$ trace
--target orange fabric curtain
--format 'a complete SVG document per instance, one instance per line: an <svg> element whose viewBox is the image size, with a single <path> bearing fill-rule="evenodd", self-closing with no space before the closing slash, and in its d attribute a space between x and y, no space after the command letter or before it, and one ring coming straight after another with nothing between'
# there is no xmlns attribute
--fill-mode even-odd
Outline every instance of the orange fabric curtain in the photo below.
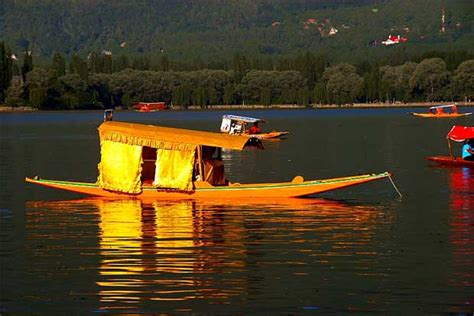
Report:
<svg viewBox="0 0 474 316"><path fill-rule="evenodd" d="M154 185L160 188L179 189L177 190L191 191L193 190L192 177L195 155L195 149L190 151L185 151L158 149L157 151L156 168Z"/></svg>
<svg viewBox="0 0 474 316"><path fill-rule="evenodd" d="M98 166L99 170L98 185L102 188L114 191L136 194L141 192L141 180L140 180L142 168L142 147L140 146L131 145L105 140L101 142L101 161Z"/></svg>

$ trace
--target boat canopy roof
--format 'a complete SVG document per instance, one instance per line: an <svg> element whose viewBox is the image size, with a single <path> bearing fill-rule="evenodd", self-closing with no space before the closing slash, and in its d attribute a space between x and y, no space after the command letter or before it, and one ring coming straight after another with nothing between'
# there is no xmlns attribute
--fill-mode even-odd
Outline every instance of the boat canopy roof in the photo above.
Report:
<svg viewBox="0 0 474 316"><path fill-rule="evenodd" d="M265 123L265 120L257 118L243 116L233 115L223 115L222 119L229 119L231 120L244 122L248 123L261 122Z"/></svg>
<svg viewBox="0 0 474 316"><path fill-rule="evenodd" d="M447 138L457 142L462 142L469 139L474 139L474 127L464 126L453 126L449 133L448 132Z"/></svg>
<svg viewBox="0 0 474 316"><path fill-rule="evenodd" d="M458 107L454 104L450 104L452 105L443 105L433 106L429 108L431 109L438 109L453 108Z"/></svg>
<svg viewBox="0 0 474 316"><path fill-rule="evenodd" d="M108 121L101 124L98 129L101 141L106 140L140 146L146 146L154 148L176 150L190 150L200 145L238 150L242 150L246 147L255 147L264 148L258 139L245 136L230 135L218 133L166 127L133 123L112 121Z"/></svg>

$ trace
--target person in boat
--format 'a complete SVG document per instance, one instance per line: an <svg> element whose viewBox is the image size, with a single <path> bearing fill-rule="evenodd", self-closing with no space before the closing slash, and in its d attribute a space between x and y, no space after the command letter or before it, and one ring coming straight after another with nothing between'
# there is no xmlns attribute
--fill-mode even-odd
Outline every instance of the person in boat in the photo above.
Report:
<svg viewBox="0 0 474 316"><path fill-rule="evenodd" d="M466 140L462 148L462 159L465 160L470 161L474 161L474 139L468 139L470 140Z"/></svg>
<svg viewBox="0 0 474 316"><path fill-rule="evenodd" d="M204 174L200 175L199 172L200 168L197 160L194 167L195 173L195 180L202 181L206 181L215 186L224 185L228 185L228 180L225 179L224 173L224 164L222 158L221 148L212 147L208 146L202 146L202 156L203 170L202 170Z"/></svg>
<svg viewBox="0 0 474 316"><path fill-rule="evenodd" d="M248 133L252 135L255 134L261 134L262 132L263 131L259 128L258 124L258 120L257 122L254 122L252 127L248 130Z"/></svg>

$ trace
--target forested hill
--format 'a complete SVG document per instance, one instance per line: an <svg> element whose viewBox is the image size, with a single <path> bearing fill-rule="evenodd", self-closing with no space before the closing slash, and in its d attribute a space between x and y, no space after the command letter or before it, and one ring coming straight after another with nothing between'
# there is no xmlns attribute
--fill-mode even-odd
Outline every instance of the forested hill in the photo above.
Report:
<svg viewBox="0 0 474 316"><path fill-rule="evenodd" d="M5 41L18 54L27 47L38 57L49 58L55 52L66 54L78 53L84 55L92 51L110 51L114 54L136 55L141 54L159 55L163 54L175 60L216 59L227 60L237 53L253 56L285 56L307 51L326 54L339 61L355 61L363 58L400 54L420 54L426 51L441 50L474 50L474 2L469 0L286 0L115 0L1 0L0 13L0 40ZM380 44L390 35L401 35L409 40L405 43L388 46ZM443 10L445 14L444 31L442 20Z"/></svg>

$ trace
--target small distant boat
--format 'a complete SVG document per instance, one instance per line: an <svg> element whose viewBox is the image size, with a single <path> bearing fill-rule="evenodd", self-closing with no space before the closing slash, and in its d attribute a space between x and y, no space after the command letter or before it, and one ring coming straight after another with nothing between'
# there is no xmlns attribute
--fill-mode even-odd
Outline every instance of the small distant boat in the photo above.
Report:
<svg viewBox="0 0 474 316"><path fill-rule="evenodd" d="M453 105L446 105L434 106L429 108L429 113L422 113L412 112L411 114L415 116L426 118L453 118L471 115L472 113L473 112L463 113L459 113L456 104L451 104Z"/></svg>
<svg viewBox="0 0 474 316"><path fill-rule="evenodd" d="M252 134L251 129L247 128L247 124L251 124L266 123L266 121L262 119L250 117L233 115L223 115L220 130L223 133L234 135L245 135L250 137L254 137L260 139L266 139L279 138L290 133L286 131L273 131L265 133Z"/></svg>
<svg viewBox="0 0 474 316"><path fill-rule="evenodd" d="M248 147L264 149L259 139L251 137L165 127L123 122L106 121L99 126L101 160L98 166L99 174L97 181L90 183L66 181L48 180L37 177L25 179L27 182L58 189L94 196L118 198L163 199L188 199L209 198L214 199L281 198L302 197L352 186L390 177L390 172L366 174L318 180L305 181L302 176L295 176L291 181L271 183L257 183L243 184L231 182L225 178L223 161L221 155L222 148L241 150Z"/></svg>
<svg viewBox="0 0 474 316"><path fill-rule="evenodd" d="M452 151L451 145L450 141L463 142L470 139L474 139L474 127L462 126L453 126L449 133L447 135L448 145L450 156L435 156L427 157L427 159L434 162L444 166L457 167L465 167L474 168L474 161L465 160L460 157L453 156Z"/></svg>
<svg viewBox="0 0 474 316"><path fill-rule="evenodd" d="M154 112L162 110L164 110L167 108L165 102L140 102L134 105L134 110L140 112Z"/></svg>

